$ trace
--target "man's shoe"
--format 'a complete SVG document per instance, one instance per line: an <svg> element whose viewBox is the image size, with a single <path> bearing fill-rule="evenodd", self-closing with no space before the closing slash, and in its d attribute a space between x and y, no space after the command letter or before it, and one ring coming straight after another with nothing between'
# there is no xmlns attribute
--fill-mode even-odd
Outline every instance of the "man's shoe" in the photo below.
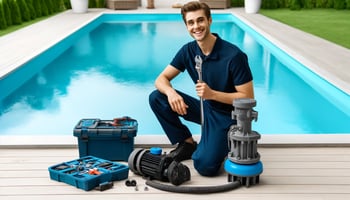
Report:
<svg viewBox="0 0 350 200"><path fill-rule="evenodd" d="M195 141L193 144L185 142L181 142L183 143L179 143L175 150L170 151L169 156L173 158L175 161L180 162L184 160L192 159L191 158L191 157L193 153L196 149L197 148L197 144Z"/></svg>

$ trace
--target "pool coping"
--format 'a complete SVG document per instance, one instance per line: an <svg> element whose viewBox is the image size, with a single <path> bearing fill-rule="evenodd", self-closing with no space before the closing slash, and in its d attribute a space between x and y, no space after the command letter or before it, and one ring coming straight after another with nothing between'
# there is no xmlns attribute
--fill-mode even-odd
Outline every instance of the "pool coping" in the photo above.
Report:
<svg viewBox="0 0 350 200"><path fill-rule="evenodd" d="M259 14L246 14L242 8L231 8L227 9L212 10L213 13L232 13L249 26L256 30L270 41L316 73L348 94L350 94L350 71L346 69L350 64L350 50L320 38L285 25L273 20L267 18ZM136 10L120 10L116 11L108 9L89 9L89 12L84 14L77 14L73 13L69 10L20 30L0 38L0 77L9 73L32 58L38 55L58 42L94 19L104 13L179 13L179 9L171 8L146 9L141 7ZM312 145L339 145L350 144L350 136L346 134L307 134L273 135L265 134L259 143L266 144L281 144L285 145L290 144L295 145L299 144ZM22 136L0 136L0 146L41 146L52 145L57 146L76 145L76 139L71 136ZM137 136L135 143L151 143L155 141L162 144L168 143L167 139L159 135L152 135L150 136ZM50 26L48 30L43 28Z"/></svg>

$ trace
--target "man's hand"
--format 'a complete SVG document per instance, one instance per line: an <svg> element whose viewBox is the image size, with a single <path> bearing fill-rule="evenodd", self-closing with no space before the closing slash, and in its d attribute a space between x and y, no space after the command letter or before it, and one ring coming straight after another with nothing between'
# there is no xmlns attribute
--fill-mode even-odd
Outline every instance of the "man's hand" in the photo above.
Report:
<svg viewBox="0 0 350 200"><path fill-rule="evenodd" d="M175 91L172 92L167 94L169 104L170 104L172 110L180 115L185 115L187 114L187 110L188 106L184 101L182 97Z"/></svg>
<svg viewBox="0 0 350 200"><path fill-rule="evenodd" d="M198 96L204 99L211 99L212 93L213 92L211 88L204 82L200 82L198 79L196 86L196 91Z"/></svg>

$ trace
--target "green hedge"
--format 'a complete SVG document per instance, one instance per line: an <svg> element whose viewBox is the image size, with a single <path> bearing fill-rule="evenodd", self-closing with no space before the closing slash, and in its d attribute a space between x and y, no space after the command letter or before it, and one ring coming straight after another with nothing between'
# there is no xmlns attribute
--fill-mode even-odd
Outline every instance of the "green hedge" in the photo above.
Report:
<svg viewBox="0 0 350 200"><path fill-rule="evenodd" d="M350 0L262 0L262 3L261 8L266 9L288 8L289 8L293 10L306 9L321 8L325 8L346 9L350 9ZM243 7L244 5L244 0L231 0L231 6L234 7Z"/></svg>
<svg viewBox="0 0 350 200"><path fill-rule="evenodd" d="M350 0L262 0L262 3L261 8L266 9L288 8L292 10L306 9L321 8L325 8L346 9L350 9ZM244 5L244 0L231 0L231 6L234 7L243 7Z"/></svg>
<svg viewBox="0 0 350 200"><path fill-rule="evenodd" d="M13 25L19 25L25 22L36 19L36 18L44 16L48 16L58 12L60 12L66 9L62 2L67 0L0 0L0 30L2 30Z"/></svg>
<svg viewBox="0 0 350 200"><path fill-rule="evenodd" d="M289 8L292 10L307 9L320 8L324 8L345 9L350 9L350 0L262 0L262 3L261 8L268 9L285 8Z"/></svg>
<svg viewBox="0 0 350 200"><path fill-rule="evenodd" d="M33 20L40 17L53 15L53 14L64 11L64 10L71 9L70 0L0 0L0 30L3 30L13 25L18 25L28 21ZM105 7L105 0L89 0L89 8L101 8Z"/></svg>

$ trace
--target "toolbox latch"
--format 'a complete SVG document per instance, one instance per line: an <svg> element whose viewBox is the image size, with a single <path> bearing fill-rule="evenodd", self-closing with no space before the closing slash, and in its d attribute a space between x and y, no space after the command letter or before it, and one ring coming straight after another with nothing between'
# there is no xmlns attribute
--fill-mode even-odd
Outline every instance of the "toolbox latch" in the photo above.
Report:
<svg viewBox="0 0 350 200"><path fill-rule="evenodd" d="M88 137L89 139L88 134L88 128L86 127L82 127L81 130L81 135L80 139L84 142L88 142Z"/></svg>
<svg viewBox="0 0 350 200"><path fill-rule="evenodd" d="M129 137L128 134L129 131L126 129L121 129L121 140L124 141L128 140Z"/></svg>

